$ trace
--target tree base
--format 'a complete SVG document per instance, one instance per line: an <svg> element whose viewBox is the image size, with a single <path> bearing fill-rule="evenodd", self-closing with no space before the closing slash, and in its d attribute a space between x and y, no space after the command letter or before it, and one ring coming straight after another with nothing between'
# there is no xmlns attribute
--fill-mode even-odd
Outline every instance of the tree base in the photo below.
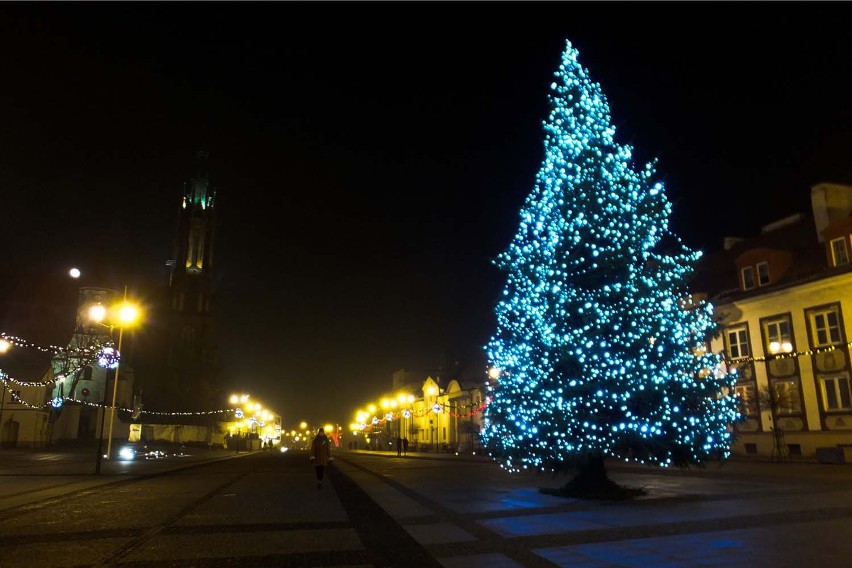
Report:
<svg viewBox="0 0 852 568"><path fill-rule="evenodd" d="M581 461L578 473L568 483L558 488L540 488L540 492L560 497L599 500L627 500L646 495L646 491L641 488L633 488L621 486L610 479L605 469L603 456L596 454L589 454Z"/></svg>
<svg viewBox="0 0 852 568"><path fill-rule="evenodd" d="M602 482L591 483L576 476L573 480L558 488L539 488L540 493L552 495L559 497L593 500L629 500L648 494L643 488L624 487L607 478Z"/></svg>

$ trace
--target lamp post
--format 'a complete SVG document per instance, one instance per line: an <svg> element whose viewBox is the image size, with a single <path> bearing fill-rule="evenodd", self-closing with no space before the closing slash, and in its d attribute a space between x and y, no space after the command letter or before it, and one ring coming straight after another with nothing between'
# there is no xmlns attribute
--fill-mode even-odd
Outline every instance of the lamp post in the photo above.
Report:
<svg viewBox="0 0 852 568"><path fill-rule="evenodd" d="M121 307L120 318L123 324L119 326L119 337L117 347L119 357L116 362L116 367L114 371L111 408L109 430L107 441L107 459L110 459L111 453L111 445L115 415L115 411L119 373L124 328L124 324L132 322L136 318L135 309L126 304L127 296L127 289L125 286L124 297L125 304Z"/></svg>
<svg viewBox="0 0 852 568"><path fill-rule="evenodd" d="M135 321L139 317L138 309L127 301L127 286L125 286L123 300L117 309L117 324L113 321L109 326L111 334L114 328L118 326L119 334L113 379L112 398L110 409L110 417L106 455L102 454L103 431L105 414L102 414L102 418L99 436L98 460L96 466L96 473L100 473L100 463L103 458L109 460L111 455L111 446L114 423L120 363L124 328ZM94 320L99 322L106 316L106 310L92 310L91 315Z"/></svg>
<svg viewBox="0 0 852 568"><path fill-rule="evenodd" d="M8 384L6 378L2 378L3 384L3 388L2 395L0 395L0 447L5 440L3 438L3 429L2 416L4 408L5 398ZM4 354L10 349L11 345L6 339L0 339L0 355Z"/></svg>
<svg viewBox="0 0 852 568"><path fill-rule="evenodd" d="M100 473L102 458L103 460L103 434L106 412L102 406L100 427L99 429L98 444L96 460L95 475ZM105 393L103 401L105 403Z"/></svg>

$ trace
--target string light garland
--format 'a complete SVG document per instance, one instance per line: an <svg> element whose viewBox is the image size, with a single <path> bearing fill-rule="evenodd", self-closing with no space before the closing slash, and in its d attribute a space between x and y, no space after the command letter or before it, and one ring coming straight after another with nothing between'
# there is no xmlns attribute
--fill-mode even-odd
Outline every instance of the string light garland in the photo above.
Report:
<svg viewBox="0 0 852 568"><path fill-rule="evenodd" d="M88 348L76 349L70 349L57 346L43 346L27 341L15 336L8 335L5 333L0 333L0 339L6 340L11 346L30 349L34 349L41 352L54 354L86 352L87 353L92 350Z"/></svg>
<svg viewBox="0 0 852 568"><path fill-rule="evenodd" d="M108 409L112 407L106 404L80 400L68 397L55 397L48 401L42 404L34 404L26 401L15 391L10 391L11 398L15 403L34 410L44 410L51 406L55 408L62 406L66 403L71 403L87 407ZM143 414L165 416L204 416L218 414L222 414L226 415L232 411L229 409L216 409L218 410L194 411L173 411L169 412L165 411L141 410L138 413ZM134 409L123 407L117 407L118 411L133 413Z"/></svg>
<svg viewBox="0 0 852 568"><path fill-rule="evenodd" d="M501 370L500 379L486 386L492 400L484 412L482 439L491 456L506 470L559 471L591 454L668 467L698 464L711 457L728 457L732 440L730 426L739 419L734 373L711 373L702 377L702 369L719 369L720 354L694 353L697 346L706 344L716 329L709 303L690 301L687 284L701 253L687 248L669 229L671 206L656 175L655 161L635 169L631 147L615 142L609 106L599 84L592 82L569 41L549 92L550 111L544 126L544 157L533 188L521 208L517 233L494 263L506 274L506 284L495 310L497 328L485 349L491 366Z"/></svg>
<svg viewBox="0 0 852 568"><path fill-rule="evenodd" d="M111 369L120 356L110 341L85 347L64 348L55 346L45 347L18 337L0 333L0 339L6 340L11 346L28 349L32 349L64 359L66 366L61 373L52 378L39 381L30 381L11 377L0 369L0 380L7 389L12 385L23 387L53 387L65 381L67 377L80 375L85 367L96 361ZM14 403L32 410L45 410L50 407L57 408L69 403L98 408L112 408L109 405L80 400L66 396L56 396L41 404L30 403L23 399L18 391L9 389L11 398ZM138 413L160 416L203 416L221 414L226 415L233 411L226 409L194 411L171 411L139 410ZM131 408L116 408L120 411L135 412ZM76 365L70 366L70 361L77 361Z"/></svg>
<svg viewBox="0 0 852 568"><path fill-rule="evenodd" d="M725 362L729 365L737 365L749 362L765 362L769 361L810 356L842 349L849 350L852 346L852 342L849 342L844 345L834 345L808 349L803 351L784 353L772 354L765 356L748 357L731 359L726 357Z"/></svg>

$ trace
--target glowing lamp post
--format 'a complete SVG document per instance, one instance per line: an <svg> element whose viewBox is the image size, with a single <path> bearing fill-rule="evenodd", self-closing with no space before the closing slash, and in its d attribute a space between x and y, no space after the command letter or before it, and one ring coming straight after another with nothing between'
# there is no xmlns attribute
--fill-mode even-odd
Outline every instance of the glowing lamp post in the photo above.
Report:
<svg viewBox="0 0 852 568"><path fill-rule="evenodd" d="M139 319L139 309L127 301L127 287L124 288L124 300L112 310L116 317L107 324L102 323L108 316L108 309L101 305L93 306L89 312L90 318L95 322L110 328L110 333L116 326L120 330L116 352L110 361L105 361L105 366L114 368L112 396L107 444L107 450L105 456L101 454L101 450L103 438L103 419L99 439L98 461L96 467L96 473L100 472L100 463L102 458L110 459L111 453L111 446L114 424L118 382L124 329Z"/></svg>
<svg viewBox="0 0 852 568"><path fill-rule="evenodd" d="M114 376L110 419L108 439L107 440L107 452L108 460L111 453L111 445L114 421L115 417L115 411L121 352L122 346L123 333L125 326L132 324L138 319L138 309L134 306L128 303L126 297L126 287L124 302L119 308L118 316L119 326L119 336L117 348L118 354Z"/></svg>
<svg viewBox="0 0 852 568"><path fill-rule="evenodd" d="M2 395L0 395L0 443L2 443L2 416L4 407L4 403L7 389L7 383L4 377L3 382L3 388ZM5 339L0 338L0 355L1 355L9 351L11 345L9 341Z"/></svg>

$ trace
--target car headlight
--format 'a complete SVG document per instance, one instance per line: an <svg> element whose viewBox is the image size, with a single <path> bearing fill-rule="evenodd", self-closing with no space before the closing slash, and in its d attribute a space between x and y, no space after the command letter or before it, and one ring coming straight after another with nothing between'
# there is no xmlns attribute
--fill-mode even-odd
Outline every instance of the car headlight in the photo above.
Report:
<svg viewBox="0 0 852 568"><path fill-rule="evenodd" d="M135 452L132 448L126 447L122 447L119 452L119 458L126 460L132 460L135 456Z"/></svg>

